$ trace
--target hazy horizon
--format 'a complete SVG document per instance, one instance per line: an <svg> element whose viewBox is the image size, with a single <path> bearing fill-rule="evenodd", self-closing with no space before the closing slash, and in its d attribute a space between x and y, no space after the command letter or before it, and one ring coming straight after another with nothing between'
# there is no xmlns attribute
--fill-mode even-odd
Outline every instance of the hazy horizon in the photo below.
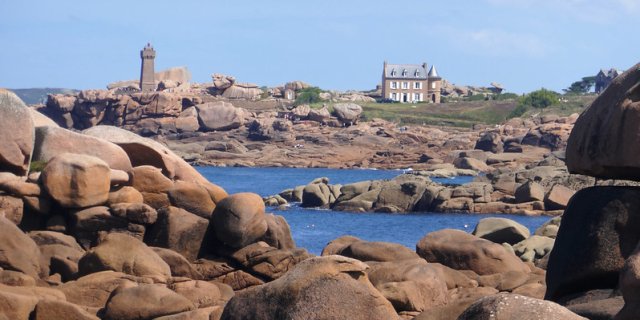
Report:
<svg viewBox="0 0 640 320"><path fill-rule="evenodd" d="M328 90L371 90L380 82L383 62L398 63L426 63L436 66L441 76L452 83L463 85L487 86L492 82L501 83L509 92L524 93L543 87L559 91L585 76L595 75L601 69L614 67L624 70L637 63L640 46L629 38L638 29L634 25L640 15L640 0L569 0L561 2L546 0L483 0L470 3L455 1L446 3L409 0L390 2L357 0L351 1L295 2L288 0L271 3L256 1L237 3L190 1L179 3L166 1L140 2L115 1L94 3L64 0L49 3L45 1L2 2L0 6L7 15L0 23L0 40L7 45L0 53L0 87L14 88L53 87L78 89L103 88L112 81L138 79L140 65L139 50L150 41L157 51L156 71L176 66L187 66L192 73L194 82L209 82L212 72L233 75L240 81L272 86L295 80L301 80Z"/></svg>

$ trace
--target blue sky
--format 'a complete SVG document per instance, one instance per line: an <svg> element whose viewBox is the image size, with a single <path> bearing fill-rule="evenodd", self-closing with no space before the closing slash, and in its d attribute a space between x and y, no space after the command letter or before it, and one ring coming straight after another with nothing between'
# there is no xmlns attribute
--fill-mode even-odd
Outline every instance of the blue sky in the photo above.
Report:
<svg viewBox="0 0 640 320"><path fill-rule="evenodd" d="M177 66L188 66L195 82L208 82L212 73L232 74L240 81L274 86L293 80L302 80L325 89L372 89L380 80L383 62L435 64L441 76L453 83L484 86L493 81L502 83L508 91L523 93L543 87L559 91L584 76L593 75L601 68L629 68L640 60L640 42L636 40L640 25L640 0L477 0L473 1L379 0L268 1L260 0L230 1L66 1L0 0L3 16L0 23L0 87L17 88L37 87L104 88L108 82L139 78L139 51L149 40L157 50L156 70Z"/></svg>

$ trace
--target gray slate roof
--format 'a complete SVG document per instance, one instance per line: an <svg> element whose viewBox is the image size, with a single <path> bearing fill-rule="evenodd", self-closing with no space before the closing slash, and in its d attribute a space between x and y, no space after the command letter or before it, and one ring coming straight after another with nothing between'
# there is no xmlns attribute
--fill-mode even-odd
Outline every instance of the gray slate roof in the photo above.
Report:
<svg viewBox="0 0 640 320"><path fill-rule="evenodd" d="M427 66L415 64L387 64L384 73L385 78L413 79L426 80L428 76L428 72L425 67Z"/></svg>

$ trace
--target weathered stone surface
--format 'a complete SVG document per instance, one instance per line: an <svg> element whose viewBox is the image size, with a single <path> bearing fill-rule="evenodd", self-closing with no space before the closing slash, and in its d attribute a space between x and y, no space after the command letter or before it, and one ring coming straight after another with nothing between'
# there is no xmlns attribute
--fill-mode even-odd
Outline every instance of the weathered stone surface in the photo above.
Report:
<svg viewBox="0 0 640 320"><path fill-rule="evenodd" d="M261 240L262 240L271 246L280 249L292 249L296 247L293 239L291 233L289 225L286 220L282 216L270 214L266 214L265 219L267 223L267 231L264 236Z"/></svg>
<svg viewBox="0 0 640 320"><path fill-rule="evenodd" d="M170 289L188 299L198 308L204 308L217 305L224 305L227 301L233 297L234 293L230 286L217 282L209 282L197 280L187 280L189 281L175 282L169 286Z"/></svg>
<svg viewBox="0 0 640 320"><path fill-rule="evenodd" d="M543 236L544 236L555 239L557 235L562 217L561 216L559 217L555 217L546 222L539 227L534 233L534 235Z"/></svg>
<svg viewBox="0 0 640 320"><path fill-rule="evenodd" d="M492 170L492 168L488 166L485 162L477 159L466 157L461 157L456 159L455 159L453 163L456 168L473 170L483 172L488 172Z"/></svg>
<svg viewBox="0 0 640 320"><path fill-rule="evenodd" d="M500 245L487 240L476 237L459 230L449 229L439 230L428 234L419 241L417 245L417 253L430 262L437 262L454 269L460 270L469 269L481 275L514 271L529 272L529 268L514 255L508 252Z"/></svg>
<svg viewBox="0 0 640 320"><path fill-rule="evenodd" d="M311 315L319 319L398 319L392 306L370 283L365 273L367 266L356 260L339 256L329 256L308 259L298 265L284 276L265 285L238 292L228 303L220 319L227 320L252 318L256 320L278 318L281 314L291 319L307 318ZM291 292L298 292L294 296Z"/></svg>
<svg viewBox="0 0 640 320"><path fill-rule="evenodd" d="M388 262L373 262L369 263L371 269L367 273L372 283L394 306L397 312L406 311L422 311L437 306L446 304L448 299L447 286L445 280L441 277L440 270L432 268L430 264L423 259L418 258L416 259L411 259Z"/></svg>
<svg viewBox="0 0 640 320"><path fill-rule="evenodd" d="M207 190L198 184L192 182L178 181L167 192L170 200L173 206L184 209L198 216L208 219L210 218L216 206Z"/></svg>
<svg viewBox="0 0 640 320"><path fill-rule="evenodd" d="M527 181L527 182L523 184L515 190L515 199L517 203L522 203L534 201L543 201L545 193L544 188L540 184L531 181Z"/></svg>
<svg viewBox="0 0 640 320"><path fill-rule="evenodd" d="M301 261L302 261L312 256L307 253L305 249L276 249L263 242L259 241L243 248L233 253L232 257L235 260L253 273L265 279L276 279L280 277Z"/></svg>
<svg viewBox="0 0 640 320"><path fill-rule="evenodd" d="M34 124L28 108L20 98L11 91L4 89L0 89L0 134L3 138L0 141L0 171L10 172L22 176L27 175L34 145Z"/></svg>
<svg viewBox="0 0 640 320"><path fill-rule="evenodd" d="M157 247L151 247L153 251L169 265L171 272L172 277L185 277L191 279L197 280L204 279L202 275L185 257L178 253L170 249L163 248Z"/></svg>
<svg viewBox="0 0 640 320"><path fill-rule="evenodd" d="M515 294L499 294L486 297L479 300L474 303L457 318L460 320L468 320L493 319L500 320L515 319L526 320L549 319L578 320L585 320L587 319L575 314L566 308L553 302L528 297Z"/></svg>
<svg viewBox="0 0 640 320"><path fill-rule="evenodd" d="M24 203L22 199L16 197L10 196L0 196L0 211L4 216L6 218L15 224L20 225L24 215Z"/></svg>
<svg viewBox="0 0 640 320"><path fill-rule="evenodd" d="M326 106L320 109L311 109L308 114L308 116L309 120L314 121L321 123L324 123L329 120L330 116L330 112Z"/></svg>
<svg viewBox="0 0 640 320"><path fill-rule="evenodd" d="M142 280L134 276L118 272L110 271L103 271L90 274L79 278L79 279L61 284L58 288L66 297L68 302L87 307L96 308L103 308L105 305L112 291L121 285L126 284L134 284Z"/></svg>
<svg viewBox="0 0 640 320"><path fill-rule="evenodd" d="M497 153L503 151L503 145L501 135L495 132L487 132L482 135L476 142L474 149L477 149L490 152Z"/></svg>
<svg viewBox="0 0 640 320"><path fill-rule="evenodd" d="M155 223L157 219L158 215L156 210L149 206L143 203L119 203L110 206L111 211L114 216L125 218L130 221L134 223L150 225Z"/></svg>
<svg viewBox="0 0 640 320"><path fill-rule="evenodd" d="M186 298L165 287L164 285L153 285L149 284L130 287L120 287L113 292L105 307L104 319L111 320L127 320L150 319L196 309L193 303Z"/></svg>
<svg viewBox="0 0 640 320"><path fill-rule="evenodd" d="M356 104L352 103L338 103L333 106L334 112L338 118L342 123L351 124L356 124L358 121L362 112L362 107Z"/></svg>
<svg viewBox="0 0 640 320"><path fill-rule="evenodd" d="M176 129L180 132L193 132L198 131L199 127L198 114L196 107L189 107L181 112L176 121Z"/></svg>
<svg viewBox="0 0 640 320"><path fill-rule="evenodd" d="M623 269L620 271L619 282L619 286L625 302L624 306L616 316L615 320L630 320L636 318L640 312L640 246L638 246L625 262Z"/></svg>
<svg viewBox="0 0 640 320"><path fill-rule="evenodd" d="M97 207L93 207L74 212L70 216L70 230L72 235L75 236L79 243L86 248L95 245L97 239L98 239L100 231L106 231L127 230L128 222L125 218L119 217L112 215L108 207L99 206Z"/></svg>
<svg viewBox="0 0 640 320"><path fill-rule="evenodd" d="M0 267L7 270L13 270L22 272L34 278L38 278L45 273L40 264L41 258L40 250L34 241L20 230L15 224L4 217L0 216Z"/></svg>
<svg viewBox="0 0 640 320"><path fill-rule="evenodd" d="M83 131L83 133L92 136L101 138L116 144L124 149L130 159L132 166L150 165L162 169L162 171L168 178L173 179L187 181L196 181L204 183L208 181L198 173L197 170L176 155L166 147L155 141L141 137L131 132L112 126L96 126Z"/></svg>
<svg viewBox="0 0 640 320"><path fill-rule="evenodd" d="M566 152L567 166L570 172L582 174L608 179L640 179L640 164L637 159L637 151L640 144L638 105L640 98L640 88L637 84L640 79L640 64L632 67L622 74L614 79L604 92L600 94L590 107L582 113L576 122L569 138Z"/></svg>
<svg viewBox="0 0 640 320"><path fill-rule="evenodd" d="M545 299L556 301L564 296L597 288L616 288L618 284L618 274L624 264L625 259L629 257L640 240L640 189L636 187L590 187L576 192L564 213L555 243L550 255L546 274L547 291Z"/></svg>
<svg viewBox="0 0 640 320"><path fill-rule="evenodd" d="M42 184L49 195L58 203L63 207L74 208L80 208L98 205L105 203L108 199L110 184L110 170L107 164L103 161L92 156L78 154L64 153L58 155L50 160L44 169L41 176Z"/></svg>
<svg viewBox="0 0 640 320"><path fill-rule="evenodd" d="M227 197L218 203L211 219L216 238L230 247L236 248L240 248L252 243L266 234L268 226L265 217L265 207L261 197L259 195L251 193L238 193Z"/></svg>
<svg viewBox="0 0 640 320"><path fill-rule="evenodd" d="M100 320L97 316L93 315L76 305L68 302L44 299L46 300L40 300L36 306L34 314L33 320L46 320L55 319L78 320Z"/></svg>
<svg viewBox="0 0 640 320"><path fill-rule="evenodd" d="M302 197L302 207L321 207L329 205L329 200L331 192L327 184L321 183L312 183L305 186L303 190Z"/></svg>
<svg viewBox="0 0 640 320"><path fill-rule="evenodd" d="M38 302L38 298L34 296L0 291L0 319L4 320L23 319L29 319Z"/></svg>
<svg viewBox="0 0 640 320"><path fill-rule="evenodd" d="M134 188L130 186L126 186L110 191L107 203L109 205L121 203L143 203L144 200L142 195L139 191Z"/></svg>
<svg viewBox="0 0 640 320"><path fill-rule="evenodd" d="M530 237L530 232L528 228L512 220L504 218L484 218L479 221L472 233L474 235L481 238L486 239L499 244L504 243L515 244Z"/></svg>
<svg viewBox="0 0 640 320"><path fill-rule="evenodd" d="M197 257L204 237L208 227L209 221L176 207L167 207L158 210L158 219L156 223L148 228L145 238L145 242L152 246L156 246L171 249L181 254L190 261L194 261Z"/></svg>
<svg viewBox="0 0 640 320"><path fill-rule="evenodd" d="M553 249L554 243L554 239L548 237L535 235L529 238L522 241L512 246L516 254L524 261L532 262L536 260L540 259L549 253Z"/></svg>
<svg viewBox="0 0 640 320"><path fill-rule="evenodd" d="M161 169L147 165L144 165L133 168L132 175L132 187L140 192L155 193L162 193L166 192L173 187L173 182L161 173Z"/></svg>
<svg viewBox="0 0 640 320"><path fill-rule="evenodd" d="M79 262L79 274L84 275L100 271L112 270L138 276L154 276L166 278L171 276L170 268L154 251L139 240L133 237L120 233L110 233L104 237L98 246L94 247L86 253Z"/></svg>
<svg viewBox="0 0 640 320"><path fill-rule="evenodd" d="M234 107L231 103L220 101L202 104L196 106L198 113L198 118L200 122L202 130L211 131L224 131L237 128L244 124L244 112L239 108Z"/></svg>
<svg viewBox="0 0 640 320"><path fill-rule="evenodd" d="M110 142L97 137L80 134L66 129L53 127L40 127L35 130L36 138L36 142L33 154L33 160L47 162L56 156L65 153L81 154L95 157L100 159L107 163L110 168L120 170L127 172L131 172L132 167L128 156L122 148Z"/></svg>
<svg viewBox="0 0 640 320"><path fill-rule="evenodd" d="M400 244L385 242L374 242L364 241L353 237L353 241L341 248L336 247L337 243L334 243L334 241L343 241L343 238L339 238L331 242L326 247L334 246L337 249L331 250L326 250L328 254L325 254L323 249L323 255L336 254L356 259L364 262L371 261L394 261L419 258L419 256L412 250Z"/></svg>
<svg viewBox="0 0 640 320"><path fill-rule="evenodd" d="M569 201L576 191L566 187L559 184L555 184L550 190L547 194L544 200L545 204L545 208L548 210L561 210L565 209L569 202Z"/></svg>
<svg viewBox="0 0 640 320"><path fill-rule="evenodd" d="M10 286L36 286L36 280L32 277L24 273L16 271L8 270L0 270L0 284Z"/></svg>

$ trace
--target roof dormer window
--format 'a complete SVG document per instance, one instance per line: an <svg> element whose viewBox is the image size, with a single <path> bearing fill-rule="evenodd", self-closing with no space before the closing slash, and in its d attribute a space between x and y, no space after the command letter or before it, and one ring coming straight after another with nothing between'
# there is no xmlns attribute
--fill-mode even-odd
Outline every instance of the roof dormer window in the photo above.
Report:
<svg viewBox="0 0 640 320"><path fill-rule="evenodd" d="M396 70L394 69L392 69L391 74L392 77L395 77L397 74Z"/></svg>
<svg viewBox="0 0 640 320"><path fill-rule="evenodd" d="M416 69L414 75L415 77L419 77L420 73L418 69Z"/></svg>
<svg viewBox="0 0 640 320"><path fill-rule="evenodd" d="M407 70L405 69L403 69L402 76L405 77L406 77L407 73Z"/></svg>

